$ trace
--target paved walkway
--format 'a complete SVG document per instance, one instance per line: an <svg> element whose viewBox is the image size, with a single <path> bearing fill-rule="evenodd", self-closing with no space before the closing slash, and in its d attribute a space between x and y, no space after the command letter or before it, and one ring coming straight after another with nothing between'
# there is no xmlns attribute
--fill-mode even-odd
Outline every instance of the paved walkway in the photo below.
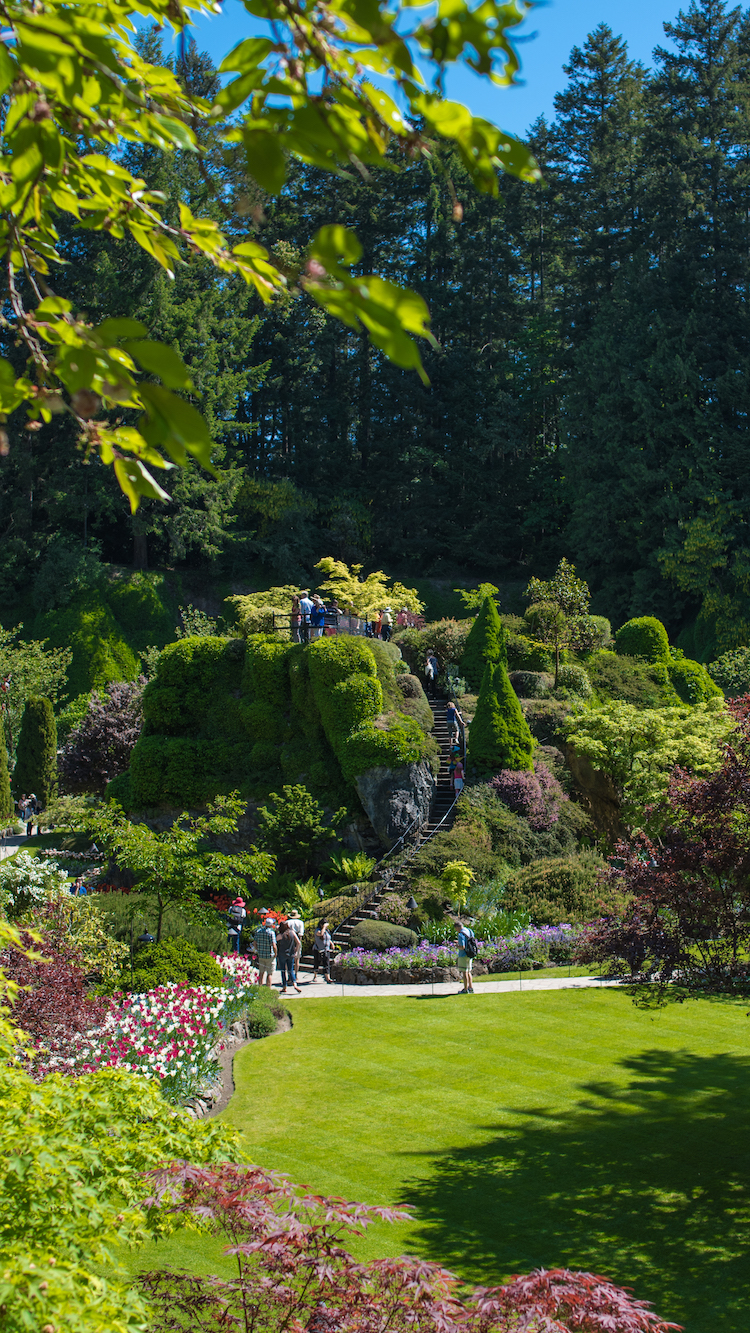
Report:
<svg viewBox="0 0 750 1333"><path fill-rule="evenodd" d="M295 1000L333 998L368 998L388 996L422 997L456 995L460 990L459 982L418 983L402 985L346 985L338 983L313 982L305 978L303 973L301 995L293 990L287 991L283 1000ZM532 979L533 974L523 974L513 980L484 981L477 979L475 987L476 996L489 993L506 993L577 988L617 986L619 981L603 980L595 976L581 977Z"/></svg>
<svg viewBox="0 0 750 1333"><path fill-rule="evenodd" d="M27 841L26 835L14 835L6 838L0 848L0 860L4 859L14 853L18 848L23 846Z"/></svg>

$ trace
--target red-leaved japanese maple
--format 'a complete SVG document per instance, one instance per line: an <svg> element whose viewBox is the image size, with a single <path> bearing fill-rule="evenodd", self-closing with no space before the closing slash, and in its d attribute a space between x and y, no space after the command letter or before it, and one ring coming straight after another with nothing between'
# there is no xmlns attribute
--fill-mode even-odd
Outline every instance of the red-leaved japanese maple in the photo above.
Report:
<svg viewBox="0 0 750 1333"><path fill-rule="evenodd" d="M593 924L579 940L577 955L580 962L607 961L615 971L624 961L635 976L664 985L676 979L690 987L738 987L750 979L750 695L730 704L738 725L725 749L720 770L701 780L675 768L660 815L661 835L657 840L640 832L618 844L605 879L631 895L631 907L620 917L610 917Z"/></svg>
<svg viewBox="0 0 750 1333"><path fill-rule="evenodd" d="M341 1245L346 1236L359 1233L375 1220L399 1221L409 1216L405 1210L370 1206L304 1194L281 1177L258 1168L229 1164L215 1168L201 1168L174 1162L167 1168L150 1174L155 1191L146 1206L165 1208L200 1219L227 1242L225 1253L236 1256L238 1276L229 1279L163 1271L143 1275L139 1282L154 1306L153 1333L217 1333L228 1329L235 1333L315 1333L572 1333L666 1333L680 1327L660 1320L645 1304L600 1276L563 1270L538 1271L492 1289L478 1289L468 1301L459 1295L457 1278L438 1265L406 1256L359 1263Z"/></svg>
<svg viewBox="0 0 750 1333"><path fill-rule="evenodd" d="M31 1058L30 1071L35 1077L42 1077L50 1069L50 1059L56 1065L59 1059L67 1055L76 1034L85 1032L102 1023L109 1001L89 997L89 985L81 968L76 965L68 950L54 947L47 938L37 948L37 953L31 956L12 947L0 952L0 967L6 976L20 987L13 1010L14 1023L29 1036L36 1052ZM23 936L24 946L33 944L29 936Z"/></svg>

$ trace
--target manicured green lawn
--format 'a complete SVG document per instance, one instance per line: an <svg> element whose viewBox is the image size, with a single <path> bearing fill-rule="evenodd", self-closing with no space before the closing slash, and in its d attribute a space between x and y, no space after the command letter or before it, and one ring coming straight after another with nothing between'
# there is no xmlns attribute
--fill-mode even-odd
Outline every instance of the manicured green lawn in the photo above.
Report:
<svg viewBox="0 0 750 1333"><path fill-rule="evenodd" d="M395 1227L378 1224L356 1248L362 1257L407 1251L444 1263L471 1283L491 1283L538 1266L564 1265L601 1272L653 1302L662 1316L684 1323L689 1333L743 1333L747 1326L747 1294L750 1283L750 1025L743 1004L702 1001L644 1013L622 992L591 990L492 995L304 1001L295 1007L292 1032L247 1046L234 1062L238 1089L224 1117L243 1131L253 1159L313 1189L376 1203L403 1201L415 1209L413 1222ZM211 1241L184 1235L148 1254L149 1260L211 1269L217 1253Z"/></svg>

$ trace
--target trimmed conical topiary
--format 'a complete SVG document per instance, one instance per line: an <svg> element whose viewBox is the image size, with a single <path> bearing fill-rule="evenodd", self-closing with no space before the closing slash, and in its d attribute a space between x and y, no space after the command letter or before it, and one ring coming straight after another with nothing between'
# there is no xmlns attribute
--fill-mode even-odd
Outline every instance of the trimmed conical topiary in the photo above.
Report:
<svg viewBox="0 0 750 1333"><path fill-rule="evenodd" d="M44 697L32 697L27 700L23 716L17 751L16 763L13 774L13 787L16 797L33 793L44 809L54 795L57 785L57 739L56 724L51 701Z"/></svg>
<svg viewBox="0 0 750 1333"><path fill-rule="evenodd" d="M468 635L460 664L462 673L472 691L476 693L480 690L486 666L490 663L501 663L507 667L507 652L504 628L500 619L495 602L491 596L486 596Z"/></svg>
<svg viewBox="0 0 750 1333"><path fill-rule="evenodd" d="M520 771L533 769L534 742L517 697L511 685L505 665L500 662L486 666L474 718L469 729L468 762L471 772L477 777L488 778L505 769Z"/></svg>
<svg viewBox="0 0 750 1333"><path fill-rule="evenodd" d="M4 737L0 734L0 821L8 821L14 812L14 805L11 794L10 782L7 758L7 752Z"/></svg>

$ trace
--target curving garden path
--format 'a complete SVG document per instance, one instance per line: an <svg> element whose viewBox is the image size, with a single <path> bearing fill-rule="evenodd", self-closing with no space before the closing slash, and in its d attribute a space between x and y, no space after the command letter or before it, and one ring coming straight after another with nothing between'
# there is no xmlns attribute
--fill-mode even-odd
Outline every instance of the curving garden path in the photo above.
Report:
<svg viewBox="0 0 750 1333"><path fill-rule="evenodd" d="M429 983L356 985L307 981L303 981L300 994L290 990L282 997L284 1001L331 998L372 998L384 996L425 997L459 995L460 987L457 981ZM621 984L618 980L605 980L595 976L531 979L530 975L520 974L519 978L511 980L485 981L477 979L474 998L485 993L504 993L594 987L609 987ZM467 1002L473 997L467 996Z"/></svg>

